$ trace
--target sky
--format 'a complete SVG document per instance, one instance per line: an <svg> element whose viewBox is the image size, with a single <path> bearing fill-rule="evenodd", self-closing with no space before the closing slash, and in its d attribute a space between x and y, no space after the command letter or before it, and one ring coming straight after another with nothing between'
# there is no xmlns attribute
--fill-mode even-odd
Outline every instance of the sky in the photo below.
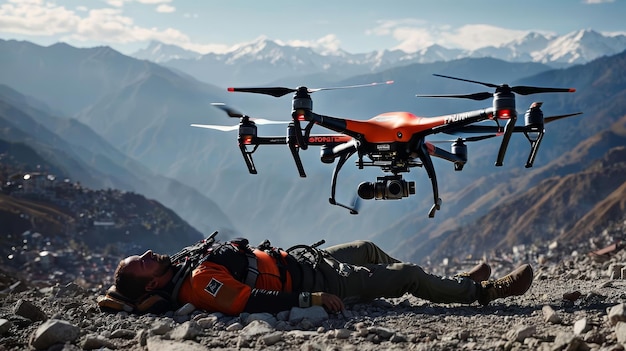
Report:
<svg viewBox="0 0 626 351"><path fill-rule="evenodd" d="M147 47L150 41L159 41L202 53L222 53L262 38L270 39L282 44L332 50L340 48L351 53L364 53L373 51L398 49L411 52L436 44L449 48L474 49L485 46L502 44L523 36L529 32L560 35L584 29L591 29L606 34L626 34L626 0L526 0L522 1L482 0L332 0L309 1L279 0L0 0L0 40L23 40L46 46L61 42L77 47L109 46L127 55Z"/></svg>

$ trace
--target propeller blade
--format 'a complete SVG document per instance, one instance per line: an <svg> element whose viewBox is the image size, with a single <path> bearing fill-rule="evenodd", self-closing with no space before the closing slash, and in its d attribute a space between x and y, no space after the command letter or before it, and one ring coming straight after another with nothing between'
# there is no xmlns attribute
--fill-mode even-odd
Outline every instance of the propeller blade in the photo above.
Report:
<svg viewBox="0 0 626 351"><path fill-rule="evenodd" d="M432 74L435 76L451 79L462 81L479 84L489 87L496 88L500 86L491 83L488 83L477 81L460 78L449 76L437 74Z"/></svg>
<svg viewBox="0 0 626 351"><path fill-rule="evenodd" d="M582 112L577 112L579 113L573 113L569 114L561 115L546 117L544 119L544 123L548 123L564 118L566 118L582 114Z"/></svg>
<svg viewBox="0 0 626 351"><path fill-rule="evenodd" d="M429 141L431 143L446 143L462 141L463 142L473 142L482 140L498 136L498 134L488 134L490 135L485 135L470 137L453 139L449 140L445 140Z"/></svg>
<svg viewBox="0 0 626 351"><path fill-rule="evenodd" d="M276 97L281 97L292 92L296 92L298 88L294 89L285 87L259 87L239 88L229 87L227 90L230 92L244 92L262 94L270 95ZM313 93L318 91L327 90L347 89L364 87L368 87L380 85L385 85L392 84L395 82L391 80L383 82L375 82L371 83L337 87L315 88L311 89L306 87L308 93Z"/></svg>
<svg viewBox="0 0 626 351"><path fill-rule="evenodd" d="M330 87L322 88L308 89L308 92L311 93L324 90L328 90L347 89L365 87L377 86L378 85L385 85L392 84L394 83L393 79L388 81L382 82L375 82L366 84L352 85L348 86Z"/></svg>
<svg viewBox="0 0 626 351"><path fill-rule="evenodd" d="M521 95L527 95L539 93L549 93L570 92L574 92L577 90L573 88L550 88L544 87L522 86L515 86L510 89L514 92Z"/></svg>
<svg viewBox="0 0 626 351"><path fill-rule="evenodd" d="M231 131L239 129L239 125L229 126L215 125L195 124L191 124L192 127L204 128L209 129L213 129L223 131ZM291 122L286 121L275 121L264 119L257 119L251 118L251 120L255 122L255 124L261 125L280 124L287 124Z"/></svg>
<svg viewBox="0 0 626 351"><path fill-rule="evenodd" d="M224 111L228 114L229 117L238 118L247 117L247 116L231 107L228 106L223 103L211 103L211 105Z"/></svg>
<svg viewBox="0 0 626 351"><path fill-rule="evenodd" d="M238 125L232 126L209 125L199 124L191 124L192 127L204 128L209 129L213 129L226 132L229 131L233 131L238 129L239 127Z"/></svg>
<svg viewBox="0 0 626 351"><path fill-rule="evenodd" d="M437 74L432 75L436 76L456 80L479 84L489 87L498 89L499 88L509 89L513 92L522 95L527 95L541 93L551 93L570 92L574 92L577 90L573 88L551 88L545 87L523 86L515 86L509 88L507 84L503 84L499 85L455 77ZM466 96L479 95L483 93L478 94L470 94ZM460 97L472 98L461 95Z"/></svg>
<svg viewBox="0 0 626 351"><path fill-rule="evenodd" d="M489 133L487 134L497 133L495 134L502 132L502 128L497 126L477 125L469 125L463 127L445 132L445 134L456 135L467 133L475 133L482 134Z"/></svg>
<svg viewBox="0 0 626 351"><path fill-rule="evenodd" d="M251 118L250 120L254 121L256 124L261 125L280 124L287 124L291 122L292 121L279 121L269 120L261 118Z"/></svg>
<svg viewBox="0 0 626 351"><path fill-rule="evenodd" d="M253 121L257 124L261 125L276 124L287 124L291 121L277 121L260 118L253 118L242 113L233 108L228 106L223 103L212 103L211 105L220 109L226 112L229 117L238 118L248 118ZM221 127L223 126L218 126Z"/></svg>
<svg viewBox="0 0 626 351"><path fill-rule="evenodd" d="M478 141L494 137L498 136L498 134L490 134L492 135L487 135L470 137L464 138L463 141L470 142Z"/></svg>
<svg viewBox="0 0 626 351"><path fill-rule="evenodd" d="M227 90L230 92L242 92L262 94L269 95L276 97L281 97L292 92L296 92L296 89L289 88L283 87L261 87L243 88L239 88L229 87Z"/></svg>
<svg viewBox="0 0 626 351"><path fill-rule="evenodd" d="M493 97L493 94L488 92L481 92L483 93L465 94L454 94L432 95L422 95L418 94L415 96L420 97L425 97L446 98L462 98L474 100L478 101L483 100L489 99L489 98Z"/></svg>

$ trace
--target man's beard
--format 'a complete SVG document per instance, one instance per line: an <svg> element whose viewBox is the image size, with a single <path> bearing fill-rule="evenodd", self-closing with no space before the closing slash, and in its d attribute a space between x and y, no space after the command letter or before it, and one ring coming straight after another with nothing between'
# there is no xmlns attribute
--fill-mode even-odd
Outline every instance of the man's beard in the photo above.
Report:
<svg viewBox="0 0 626 351"><path fill-rule="evenodd" d="M154 254L155 261L159 264L160 268L159 272L156 276L161 276L168 272L171 266L171 259L169 255L159 254Z"/></svg>

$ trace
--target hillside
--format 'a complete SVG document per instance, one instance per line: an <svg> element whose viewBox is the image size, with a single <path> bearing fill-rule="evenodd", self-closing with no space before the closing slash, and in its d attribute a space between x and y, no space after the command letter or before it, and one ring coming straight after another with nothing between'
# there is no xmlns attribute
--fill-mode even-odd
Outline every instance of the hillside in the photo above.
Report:
<svg viewBox="0 0 626 351"><path fill-rule="evenodd" d="M159 203L134 193L115 190L93 190L63 177L57 177L51 173L36 171L38 165L28 165L29 160L12 154L11 150L0 153L1 166L0 179L2 186L0 194L0 227L2 231L0 238L0 266L2 271L12 271L27 282L43 280L48 284L74 278L89 287L98 282L95 271L101 270L108 271L116 266L120 256L139 254L149 249L165 253L174 253L179 245L190 244L202 239L204 235L192 227L173 212ZM57 266L54 272L47 272L50 264ZM77 269L82 261L89 269Z"/></svg>
<svg viewBox="0 0 626 351"><path fill-rule="evenodd" d="M525 192L497 204L494 209L474 222L443 233L440 237L421 244L413 243L415 248L410 257L415 261L432 260L436 261L447 257L459 259L463 257L490 254L494 251L509 252L513 246L556 240L563 245L574 245L598 236L606 229L626 220L624 209L626 178L626 136L606 135L610 132L606 132L593 139L597 142L613 139L613 143L617 145L608 150L605 155L582 170L564 175L547 178ZM563 159L574 159L581 150L574 150L569 154L564 154ZM580 144L580 149L593 146L593 141ZM552 169L553 173L559 173Z"/></svg>
<svg viewBox="0 0 626 351"><path fill-rule="evenodd" d="M27 158L34 164L46 164L45 170L58 175L62 175L79 181L84 185L94 189L111 188L121 190L133 191L155 199L174 210L199 230L206 233L214 230L219 227L225 232L232 231L234 226L216 203L200 194L194 189L176 180L157 175L140 162L124 154L87 126L76 120L56 116L49 107L37 99L23 95L7 86L0 85L0 124L3 128L0 132L0 139L7 141L11 148L27 147L29 154ZM14 154L19 151L15 149Z"/></svg>

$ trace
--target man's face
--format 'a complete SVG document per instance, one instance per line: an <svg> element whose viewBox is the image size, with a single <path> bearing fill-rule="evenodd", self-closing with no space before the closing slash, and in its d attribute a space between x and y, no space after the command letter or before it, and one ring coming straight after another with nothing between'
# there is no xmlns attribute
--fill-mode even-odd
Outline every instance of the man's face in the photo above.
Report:
<svg viewBox="0 0 626 351"><path fill-rule="evenodd" d="M169 255L161 255L153 253L150 249L140 256L136 255L127 257L124 261L126 266L124 272L132 274L135 276L140 277L157 278L162 276L167 273L171 265L171 261Z"/></svg>

